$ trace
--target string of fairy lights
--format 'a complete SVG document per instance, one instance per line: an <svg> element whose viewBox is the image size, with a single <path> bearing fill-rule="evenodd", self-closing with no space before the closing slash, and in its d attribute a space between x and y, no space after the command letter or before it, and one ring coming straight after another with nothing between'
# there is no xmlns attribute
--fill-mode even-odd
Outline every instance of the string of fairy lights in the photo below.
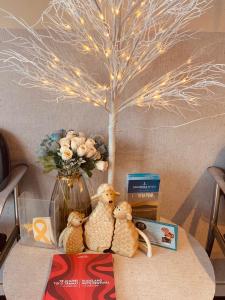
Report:
<svg viewBox="0 0 225 300"><path fill-rule="evenodd" d="M134 94L125 98L123 93L127 86L143 72L158 58L179 42L188 39L191 35L186 28L189 23L207 10L212 1L200 0L154 0L135 0L52 0L36 25L41 26L42 30L38 30L5 11L1 10L2 14L16 22L21 26L25 33L20 36L12 30L7 29L10 38L1 44L0 53L1 70L12 70L20 75L19 85L33 88L41 88L49 92L56 101L74 100L88 103L104 108L110 113L113 102L115 115L128 107L135 105L140 107L173 109L177 110L180 101L189 105L196 105L201 97L201 89L209 90L215 86L224 86L220 78L225 72L224 65L206 63L198 65L191 57L182 65L157 79L139 88ZM56 53L54 46L55 42L62 49L68 46L81 56L83 63L71 63L63 51ZM85 64L87 57L97 64L101 65L105 72L104 80L100 80L88 70Z"/></svg>

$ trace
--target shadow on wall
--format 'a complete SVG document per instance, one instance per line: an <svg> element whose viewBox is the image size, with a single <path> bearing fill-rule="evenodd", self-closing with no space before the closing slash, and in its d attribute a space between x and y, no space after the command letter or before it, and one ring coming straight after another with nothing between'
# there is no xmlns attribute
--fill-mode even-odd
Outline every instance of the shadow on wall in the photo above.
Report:
<svg viewBox="0 0 225 300"><path fill-rule="evenodd" d="M208 223L209 221L214 192L215 183L212 177L208 173L206 169L201 177L178 211L176 213L172 219L172 221L180 225L184 225L185 221L187 220L189 216L192 212L194 210L193 218L192 218L189 230L190 234L194 236L196 235L196 231L198 227L199 223L201 219ZM225 169L225 147L219 153L214 164L212 165ZM222 225L225 225L225 218L219 218ZM224 214L224 209L222 209L222 210Z"/></svg>

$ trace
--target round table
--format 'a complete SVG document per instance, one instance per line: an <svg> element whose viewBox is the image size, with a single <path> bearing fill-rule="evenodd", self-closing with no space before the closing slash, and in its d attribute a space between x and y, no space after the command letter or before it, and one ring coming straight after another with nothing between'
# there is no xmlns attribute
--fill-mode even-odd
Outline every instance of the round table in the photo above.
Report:
<svg viewBox="0 0 225 300"><path fill-rule="evenodd" d="M128 258L114 255L114 271L117 300L184 300L212 300L215 292L215 281L213 268L205 251L196 240L179 227L178 246L178 251L173 251L159 247L153 246L153 258L147 258L143 252L138 251L134 258ZM10 253L6 261L3 273L3 287L7 300L37 300L41 299L45 288L49 273L52 259L52 255L59 252L56 250L29 247L17 243Z"/></svg>

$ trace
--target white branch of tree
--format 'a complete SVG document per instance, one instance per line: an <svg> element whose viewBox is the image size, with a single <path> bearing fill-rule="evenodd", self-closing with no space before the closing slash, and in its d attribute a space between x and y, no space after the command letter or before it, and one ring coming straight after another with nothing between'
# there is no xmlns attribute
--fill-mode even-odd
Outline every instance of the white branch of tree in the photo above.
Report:
<svg viewBox="0 0 225 300"><path fill-rule="evenodd" d="M130 83L148 68L149 69L154 61L178 43L192 37L192 33L187 30L187 25L206 11L213 4L211 0L90 0L52 0L36 24L32 27L4 10L0 10L3 16L17 23L23 29L15 33L9 29L5 29L9 37L0 44L0 71L13 71L20 75L19 85L31 88L40 88L46 91L49 98L59 101L78 101L84 103L90 103L105 110L109 115L109 144L110 154L109 182L114 183L115 151L115 134L118 114L131 106L158 108L181 113L184 107L191 107L195 109L200 103L201 98L205 99L214 92L214 87L225 87L223 76L225 72L224 65L209 63L200 64L191 58L184 64L157 79L139 87L128 99L123 96ZM87 60L102 66L104 77L90 71L86 62ZM56 50L56 45L62 49L70 48L75 58L72 62L62 50L59 54Z"/></svg>

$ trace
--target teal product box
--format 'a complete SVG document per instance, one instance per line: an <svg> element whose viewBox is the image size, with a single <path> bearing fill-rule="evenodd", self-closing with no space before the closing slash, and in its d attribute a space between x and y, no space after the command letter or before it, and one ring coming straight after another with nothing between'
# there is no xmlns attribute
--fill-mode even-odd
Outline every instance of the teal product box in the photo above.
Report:
<svg viewBox="0 0 225 300"><path fill-rule="evenodd" d="M136 216L133 220L134 223L137 228L145 233L149 239L151 243L151 244L166 248L173 250L177 250L178 234L178 225L162 222L154 221L142 218L136 218ZM142 238L140 242L143 242Z"/></svg>
<svg viewBox="0 0 225 300"><path fill-rule="evenodd" d="M160 179L160 175L151 173L136 173L132 174L128 174L127 179L127 187L128 201L132 206L134 216L138 217L149 218L147 219L157 220L159 217L159 201Z"/></svg>

